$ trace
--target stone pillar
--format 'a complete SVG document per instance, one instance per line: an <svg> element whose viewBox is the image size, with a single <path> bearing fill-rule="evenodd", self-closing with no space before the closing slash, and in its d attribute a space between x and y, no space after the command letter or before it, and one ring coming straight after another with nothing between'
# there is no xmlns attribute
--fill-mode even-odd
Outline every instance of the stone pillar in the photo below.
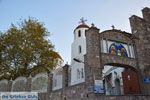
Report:
<svg viewBox="0 0 150 100"><path fill-rule="evenodd" d="M100 40L99 33L99 29L95 27L91 27L91 29L90 27L86 34L86 44L87 54L86 55L87 59L86 57L87 63L85 63L89 66L94 67L99 67L100 65L100 57L99 59L100 51Z"/></svg>
<svg viewBox="0 0 150 100"><path fill-rule="evenodd" d="M142 10L143 16L143 17L146 21L150 23L150 8L147 7Z"/></svg>
<svg viewBox="0 0 150 100"><path fill-rule="evenodd" d="M149 46L150 42L150 34L149 36L150 30L150 25L148 21L147 20L148 16L147 15L148 11L146 10L149 8L145 8L144 10L143 8L143 13L144 19L134 15L129 18L130 20L131 27L133 35L137 38L133 39L134 42L136 47L136 55L138 72L140 85L142 94L150 94L150 86L149 84L145 84L143 80L145 79L143 78L150 78L150 60L149 62L150 56L150 44Z"/></svg>
<svg viewBox="0 0 150 100"><path fill-rule="evenodd" d="M52 92L53 84L53 75L54 74L50 73L48 75L48 81L47 85L48 83L47 90L47 100L51 100L51 96L50 98Z"/></svg>
<svg viewBox="0 0 150 100"><path fill-rule="evenodd" d="M51 74L48 74L48 83L47 92L50 93L52 92L52 89L53 85L52 87L53 83L53 74L49 73Z"/></svg>
<svg viewBox="0 0 150 100"><path fill-rule="evenodd" d="M68 70L69 72L68 68L69 70L69 65L66 64L63 68L63 79L62 77L63 83L62 82L63 86L62 84L63 88L64 88L68 87L69 83L69 78L68 80L69 76L68 78Z"/></svg>
<svg viewBox="0 0 150 100"><path fill-rule="evenodd" d="M69 85L69 79L68 75L69 71L69 65L65 64L65 66L63 66L63 70L62 79L62 87L61 96L61 100L65 100L66 98L66 87L70 86Z"/></svg>
<svg viewBox="0 0 150 100"><path fill-rule="evenodd" d="M26 82L27 86L26 84L26 90L27 92L31 92L32 82L32 76L29 76L27 79L27 84Z"/></svg>
<svg viewBox="0 0 150 100"><path fill-rule="evenodd" d="M13 80L12 79L8 81L8 84L7 91L10 92L12 91Z"/></svg>
<svg viewBox="0 0 150 100"><path fill-rule="evenodd" d="M101 79L101 71L103 70L100 70L101 66L100 57L100 49L101 47L100 42L99 29L93 26L90 28L88 28L90 29L86 31L86 48L87 54L85 56L85 79L87 90L87 95L88 95L87 97L89 98L95 95L96 94L92 94L89 92L93 92L94 81L97 80ZM89 95L90 93L90 97Z"/></svg>

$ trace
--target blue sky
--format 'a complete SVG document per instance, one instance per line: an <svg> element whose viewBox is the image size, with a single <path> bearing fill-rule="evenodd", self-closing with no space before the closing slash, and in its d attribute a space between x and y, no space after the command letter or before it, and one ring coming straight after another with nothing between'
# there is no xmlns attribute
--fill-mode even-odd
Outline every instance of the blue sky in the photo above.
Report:
<svg viewBox="0 0 150 100"><path fill-rule="evenodd" d="M65 62L70 62L71 54L71 44L73 41L73 31L79 24L79 20L82 16L83 17L88 20L87 23L89 26L92 22L93 23L102 31L109 29L111 29L111 25L113 24L118 29L120 29L124 31L130 32L130 26L128 18L132 15L134 14L142 17L141 10L145 7L150 7L150 0L0 0L0 31L4 31L8 29L9 28L11 23L15 23L19 21L21 20L19 19L25 19L29 17L29 16L34 17L40 21L41 22L45 23L45 26L52 35L51 35L50 39L55 46L56 51L60 53Z"/></svg>

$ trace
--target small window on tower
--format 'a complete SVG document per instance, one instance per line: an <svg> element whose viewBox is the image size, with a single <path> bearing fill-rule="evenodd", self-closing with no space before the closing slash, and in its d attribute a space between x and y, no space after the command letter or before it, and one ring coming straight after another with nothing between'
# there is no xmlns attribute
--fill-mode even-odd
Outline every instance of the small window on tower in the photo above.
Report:
<svg viewBox="0 0 150 100"><path fill-rule="evenodd" d="M82 51L82 49L80 45L79 47L79 53L83 52Z"/></svg>
<svg viewBox="0 0 150 100"><path fill-rule="evenodd" d="M78 33L78 37L81 37L81 30L79 30Z"/></svg>
<svg viewBox="0 0 150 100"><path fill-rule="evenodd" d="M84 71L82 67L81 72L81 77L84 78Z"/></svg>

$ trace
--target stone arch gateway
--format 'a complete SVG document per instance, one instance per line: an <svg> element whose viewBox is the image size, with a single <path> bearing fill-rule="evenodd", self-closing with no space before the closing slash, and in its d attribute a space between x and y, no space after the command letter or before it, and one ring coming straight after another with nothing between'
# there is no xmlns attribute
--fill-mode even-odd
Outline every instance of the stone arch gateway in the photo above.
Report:
<svg viewBox="0 0 150 100"><path fill-rule="evenodd" d="M87 44L87 53L85 56L85 60L86 76L87 84L95 84L91 81L90 83L88 79L90 79L89 77L93 78L93 76L95 80L99 80L103 78L102 75L102 70L103 70L105 65L109 65L117 67L122 67L126 69L131 69L132 71L125 70L122 74L123 76L123 84L126 85L127 85L126 83L127 81L125 77L128 77L128 73L130 75L131 73L131 78L136 77L136 80L130 80L131 84L131 87L124 86L124 93L126 94L130 94L129 90L131 90L132 89L128 89L133 87L133 84L137 84L136 91L133 93L132 91L132 94L139 94L140 93L139 78L138 74L139 70L139 67L137 62L136 45L134 40L133 39L133 35L130 33L125 32L117 29L109 30L103 32L99 32L99 28L98 30L96 27L92 27L87 31L86 35L87 33L86 42L87 40L86 46ZM91 75L89 75L89 69L87 68L92 68ZM134 81L136 82L133 82ZM135 87L134 88L135 90Z"/></svg>

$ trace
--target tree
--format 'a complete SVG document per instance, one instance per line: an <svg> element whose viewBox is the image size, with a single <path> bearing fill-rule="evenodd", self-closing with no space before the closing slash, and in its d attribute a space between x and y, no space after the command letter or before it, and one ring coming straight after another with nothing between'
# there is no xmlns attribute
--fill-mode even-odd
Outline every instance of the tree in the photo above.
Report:
<svg viewBox="0 0 150 100"><path fill-rule="evenodd" d="M54 45L48 40L45 38L47 37L49 33L42 23L38 22L39 21L32 18L31 18L22 21L16 25L12 24L11 26L5 33L1 34L0 35L0 79L8 79L12 78L14 79L19 76L29 76L30 74L34 75L38 73L47 71L48 72L52 71L56 65L57 66L59 64L59 60L61 59L60 55L56 52L54 50Z"/></svg>

